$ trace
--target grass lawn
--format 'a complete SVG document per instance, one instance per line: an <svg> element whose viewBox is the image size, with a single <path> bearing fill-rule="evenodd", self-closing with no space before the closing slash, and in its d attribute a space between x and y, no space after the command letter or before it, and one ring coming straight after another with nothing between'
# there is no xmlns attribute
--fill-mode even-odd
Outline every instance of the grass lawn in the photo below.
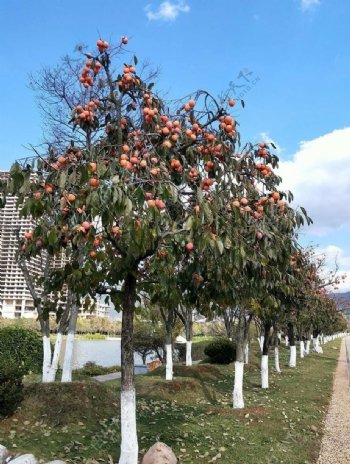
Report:
<svg viewBox="0 0 350 464"><path fill-rule="evenodd" d="M292 369L287 368L288 350L281 346L280 364L283 371L281 375L274 374L270 368L270 389L264 391L259 388L259 359L256 353L251 353L250 362L245 371L245 393L246 409L233 411L231 404L233 377L233 365L221 366L201 364L188 368L179 365L175 366L175 380L171 382L164 381L164 367L137 379L139 443L141 456L156 440L163 441L173 448L181 463L210 463L261 464L286 463L300 464L313 463L317 457L322 433L322 423L330 398L333 374L339 353L340 340L326 344L323 355L313 354L298 362L298 368ZM117 462L120 426L119 421L119 397L120 380L101 384L87 380L64 385L57 383L49 385L31 384L27 386L26 400L13 417L0 422L0 443L14 450L33 453L39 458L59 458L73 463L97 462L109 462L108 454Z"/></svg>

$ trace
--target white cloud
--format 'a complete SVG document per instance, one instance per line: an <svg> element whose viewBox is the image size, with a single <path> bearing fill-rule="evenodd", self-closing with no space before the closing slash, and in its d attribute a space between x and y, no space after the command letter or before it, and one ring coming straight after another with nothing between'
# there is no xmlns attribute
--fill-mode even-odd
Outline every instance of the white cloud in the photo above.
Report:
<svg viewBox="0 0 350 464"><path fill-rule="evenodd" d="M302 11L306 11L314 7L319 5L320 4L320 0L301 0L301 7Z"/></svg>
<svg viewBox="0 0 350 464"><path fill-rule="evenodd" d="M324 235L331 231L341 230L346 234L346 229L350 229L350 127L331 132L312 140L301 142L299 149L289 161L281 161L277 174L281 175L283 180L282 189L291 190L294 195L294 204L304 206L315 224L306 229L306 233L312 233L316 235Z"/></svg>
<svg viewBox="0 0 350 464"><path fill-rule="evenodd" d="M162 2L159 6L158 10L154 11L151 9L151 5L147 5L145 9L148 20L156 20L171 21L175 20L180 13L186 13L190 11L190 7L185 2L181 1L176 2L172 3L172 2L167 0L167 1Z"/></svg>
<svg viewBox="0 0 350 464"><path fill-rule="evenodd" d="M273 153L280 157L283 152L284 152L284 148L280 146L278 142L276 141L271 137L269 135L267 132L261 132L259 135L258 143L259 142L272 143L274 144L276 148L274 150L273 148Z"/></svg>

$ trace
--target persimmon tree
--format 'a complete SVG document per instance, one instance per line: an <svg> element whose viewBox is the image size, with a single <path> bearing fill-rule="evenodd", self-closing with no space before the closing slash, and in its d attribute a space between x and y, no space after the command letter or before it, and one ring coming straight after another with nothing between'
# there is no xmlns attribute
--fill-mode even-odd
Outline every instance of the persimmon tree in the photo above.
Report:
<svg viewBox="0 0 350 464"><path fill-rule="evenodd" d="M142 299L143 286L162 249L178 257L179 261L188 261L194 265L197 259L211 254L212 260L225 265L211 267L211 278L221 271L220 281L224 282L224 276L235 275L225 286L240 293L241 314L249 321L250 301L265 284L266 258L276 259L284 239L271 227L276 216L283 216L286 226L291 228L302 219L299 212L293 217L283 198L284 194L275 190L280 178L272 172L278 160L266 143L240 146L236 120L229 113L235 102L222 106L207 92L200 90L189 95L177 105L169 105L158 96L152 85L143 81L137 72L137 59L123 53L124 62L118 75L114 70L115 50L123 50L127 42L126 38L113 50L106 41L98 40L96 53L85 53L87 59L78 79L84 89L81 102L73 108L68 120L72 127L85 133L85 138L63 149L59 145L44 153L38 153L32 164L15 164L12 168L12 193L20 194L21 214L35 218L36 226L26 244L33 255L44 249L53 257L65 249L69 250L69 261L63 269L55 271L52 280L53 288L66 286L74 295L76 304L88 294L95 298L97 294L109 295L115 306L122 309L121 358L122 369L121 390L121 464L136 464L138 456L133 348L133 322L137 301ZM238 352L245 346L240 342ZM40 251L36 245L40 238Z"/></svg>
<svg viewBox="0 0 350 464"><path fill-rule="evenodd" d="M13 193L21 193L22 214L32 216L36 221L29 247L35 255L35 243L40 238L41 247L53 255L60 253L63 248L71 249L70 260L63 270L57 271L55 282L57 286L65 284L74 294L77 300L89 293L110 294L115 304L122 307L122 331L121 446L120 463L136 463L138 452L136 426L134 372L132 335L135 306L147 266L155 257L160 247L179 245L186 256L196 251L203 254L213 240L219 254L235 226L235 215L227 207L253 176L269 176L269 169L258 169L253 161L247 161L236 155L235 148L238 136L235 119L205 91L195 92L176 108L169 108L157 95L150 84L143 82L136 70L137 60L133 58L123 66L119 75L112 72L110 46L99 39L96 53L87 54L87 61L79 79L84 88L83 101L74 107L70 116L70 123L87 134L82 145L72 144L63 151L52 149L47 153L38 153L31 166L14 164L10 175L17 180L13 187ZM247 163L251 164L249 176L245 174Z"/></svg>

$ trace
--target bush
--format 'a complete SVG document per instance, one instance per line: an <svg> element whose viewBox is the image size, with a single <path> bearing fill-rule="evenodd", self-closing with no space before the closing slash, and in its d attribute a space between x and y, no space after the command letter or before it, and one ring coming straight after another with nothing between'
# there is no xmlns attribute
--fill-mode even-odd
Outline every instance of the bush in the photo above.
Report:
<svg viewBox="0 0 350 464"><path fill-rule="evenodd" d="M195 361L200 361L204 359L205 357L204 351L206 347L210 342L211 341L206 340L198 341L193 340L192 347L192 360ZM175 345L175 349L177 353L177 357L179 361L183 361L184 363L186 356L186 344L184 343L176 343Z"/></svg>
<svg viewBox="0 0 350 464"><path fill-rule="evenodd" d="M32 330L21 327L12 326L14 327L4 327L0 329L0 359L6 362L12 360L16 366L20 366L25 375L29 372L40 373L42 369L43 355L42 339L38 333Z"/></svg>
<svg viewBox="0 0 350 464"><path fill-rule="evenodd" d="M23 373L23 369L17 365L13 360L0 360L0 416L4 417L12 414L16 409L23 399L23 385L22 381Z"/></svg>
<svg viewBox="0 0 350 464"><path fill-rule="evenodd" d="M89 361L82 368L74 370L74 374L77 374L89 376L93 376L102 375L115 372L119 372L122 368L119 366L111 366L107 367L99 365L94 362Z"/></svg>
<svg viewBox="0 0 350 464"><path fill-rule="evenodd" d="M232 342L225 338L220 338L211 342L205 347L204 351L205 355L209 358L209 361L215 364L228 364L234 360L236 352L235 346Z"/></svg>

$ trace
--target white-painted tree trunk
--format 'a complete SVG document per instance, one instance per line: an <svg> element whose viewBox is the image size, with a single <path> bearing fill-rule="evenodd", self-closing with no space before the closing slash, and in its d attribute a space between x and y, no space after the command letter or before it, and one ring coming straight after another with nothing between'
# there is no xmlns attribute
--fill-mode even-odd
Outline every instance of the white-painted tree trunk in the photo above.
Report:
<svg viewBox="0 0 350 464"><path fill-rule="evenodd" d="M305 354L305 344L303 340L301 340L300 343L300 358L304 358Z"/></svg>
<svg viewBox="0 0 350 464"><path fill-rule="evenodd" d="M236 360L235 365L234 387L233 392L233 408L236 409L240 409L244 408L243 389L243 381L244 367L244 363Z"/></svg>
<svg viewBox="0 0 350 464"><path fill-rule="evenodd" d="M262 355L261 360L261 386L264 390L265 389L269 388L268 367L268 355Z"/></svg>
<svg viewBox="0 0 350 464"><path fill-rule="evenodd" d="M279 341L281 342L282 336L281 332L278 332L277 335Z"/></svg>
<svg viewBox="0 0 350 464"><path fill-rule="evenodd" d="M245 345L244 352L244 364L248 364L249 362L249 344L248 341Z"/></svg>
<svg viewBox="0 0 350 464"><path fill-rule="evenodd" d="M71 382L72 380L72 366L73 358L74 342L75 334L69 332L67 336L66 343L64 359L62 371L62 382Z"/></svg>
<svg viewBox="0 0 350 464"><path fill-rule="evenodd" d="M263 350L264 340L264 336L261 336L257 338L260 348L261 353Z"/></svg>
<svg viewBox="0 0 350 464"><path fill-rule="evenodd" d="M274 349L274 358L275 370L277 373L281 373L279 362L279 348L276 346Z"/></svg>
<svg viewBox="0 0 350 464"><path fill-rule="evenodd" d="M61 351L63 335L61 332L58 332L56 338L55 346L54 349L54 353L52 359L49 375L49 382L54 382L55 380L58 367L58 364Z"/></svg>
<svg viewBox="0 0 350 464"><path fill-rule="evenodd" d="M192 341L188 341L187 339L186 344L186 366L192 366Z"/></svg>
<svg viewBox="0 0 350 464"><path fill-rule="evenodd" d="M311 343L309 338L306 342L305 353L307 355L311 354L310 353L310 345Z"/></svg>
<svg viewBox="0 0 350 464"><path fill-rule="evenodd" d="M315 352L321 354L323 353L323 349L322 348L319 344L319 338L318 336L313 339L313 346L314 344L313 348Z"/></svg>
<svg viewBox="0 0 350 464"><path fill-rule="evenodd" d="M292 368L296 367L296 358L297 360L296 351L296 346L294 345L295 346L290 346L290 354L289 367L293 367Z"/></svg>
<svg viewBox="0 0 350 464"><path fill-rule="evenodd" d="M119 462L119 464L138 464L138 445L136 423L136 401L135 390L121 391L121 452Z"/></svg>
<svg viewBox="0 0 350 464"><path fill-rule="evenodd" d="M42 382L45 383L50 382L49 377L50 377L51 359L51 348L50 337L45 335L44 334L42 338L43 342L43 357L42 378Z"/></svg>
<svg viewBox="0 0 350 464"><path fill-rule="evenodd" d="M286 334L285 336L285 345L286 347L289 346L289 338Z"/></svg>
<svg viewBox="0 0 350 464"><path fill-rule="evenodd" d="M171 344L167 344L165 345L166 351L166 380L173 380L173 361L172 350L172 346Z"/></svg>

